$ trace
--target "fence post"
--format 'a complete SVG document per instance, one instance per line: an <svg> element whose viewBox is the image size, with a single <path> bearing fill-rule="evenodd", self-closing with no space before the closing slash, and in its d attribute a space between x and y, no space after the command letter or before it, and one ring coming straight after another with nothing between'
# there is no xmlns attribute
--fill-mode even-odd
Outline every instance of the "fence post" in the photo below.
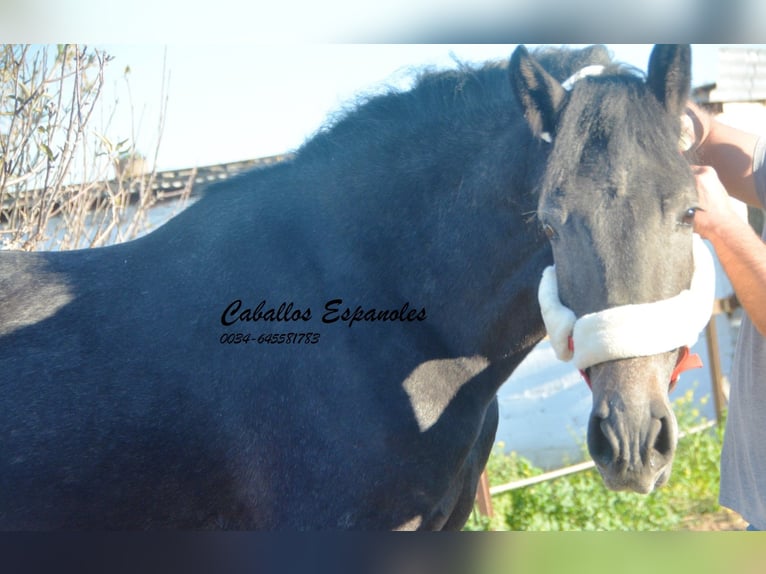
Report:
<svg viewBox="0 0 766 574"><path fill-rule="evenodd" d="M481 474L478 485L476 499L478 510L480 514L491 518L493 515L493 509L489 485L487 469L485 468Z"/></svg>
<svg viewBox="0 0 766 574"><path fill-rule="evenodd" d="M717 332L715 321L718 314L714 314L705 329L707 347L710 373L712 386L712 391L716 415L716 420L719 425L722 423L725 400L723 389L723 378L720 359Z"/></svg>

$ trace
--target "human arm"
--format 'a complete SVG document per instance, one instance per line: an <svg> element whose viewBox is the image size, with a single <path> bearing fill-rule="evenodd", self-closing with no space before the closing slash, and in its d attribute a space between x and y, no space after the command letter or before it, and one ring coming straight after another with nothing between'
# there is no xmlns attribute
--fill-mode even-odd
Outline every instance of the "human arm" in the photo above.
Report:
<svg viewBox="0 0 766 574"><path fill-rule="evenodd" d="M698 166L693 169L699 195L699 207L694 218L694 230L712 243L721 264L731 282L738 299L759 332L766 337L766 253L766 245L754 231L731 206L727 191L715 170L708 166Z"/></svg>
<svg viewBox="0 0 766 574"><path fill-rule="evenodd" d="M753 155L758 136L754 134L729 126L719 121L693 103L689 103L686 112L693 124L696 142L694 147L697 157L697 163L713 167L728 193L733 197L749 205L760 208L764 207L758 197L753 176Z"/></svg>

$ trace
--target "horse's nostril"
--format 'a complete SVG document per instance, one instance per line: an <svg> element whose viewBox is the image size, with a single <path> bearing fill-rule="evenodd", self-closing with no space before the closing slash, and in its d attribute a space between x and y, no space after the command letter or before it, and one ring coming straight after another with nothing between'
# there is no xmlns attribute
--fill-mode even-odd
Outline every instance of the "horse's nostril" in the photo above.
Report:
<svg viewBox="0 0 766 574"><path fill-rule="evenodd" d="M609 405L600 403L591 413L588 424L588 449L608 488L615 490L623 490L628 489L645 494L666 483L669 477L677 438L677 428L672 412L667 409L650 413L642 409L636 414L618 405Z"/></svg>
<svg viewBox="0 0 766 574"><path fill-rule="evenodd" d="M663 417L658 420L660 426L653 444L655 450L662 456L666 456L672 453L674 447L672 435L672 426L668 417Z"/></svg>
<svg viewBox="0 0 766 574"><path fill-rule="evenodd" d="M604 428L605 419L597 416L591 416L587 436L588 446L591 456L595 462L604 465L608 464L613 460L615 451L613 443Z"/></svg>

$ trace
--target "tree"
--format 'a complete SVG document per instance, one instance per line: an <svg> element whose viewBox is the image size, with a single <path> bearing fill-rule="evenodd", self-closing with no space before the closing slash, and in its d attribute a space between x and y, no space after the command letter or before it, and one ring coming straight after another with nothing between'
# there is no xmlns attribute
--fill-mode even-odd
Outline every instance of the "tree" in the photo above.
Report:
<svg viewBox="0 0 766 574"><path fill-rule="evenodd" d="M130 238L115 234L127 217L133 219L128 227L134 236L139 230L138 222L153 203L151 190L155 169L136 169L135 158L141 157L128 137L115 143L103 133L98 133L88 125L100 105L106 67L112 59L106 52L77 45L40 46L2 45L0 49L0 246L28 250L44 247L64 249L98 245ZM133 167L127 170L116 169L128 157ZM136 197L139 209L128 212L129 205Z"/></svg>

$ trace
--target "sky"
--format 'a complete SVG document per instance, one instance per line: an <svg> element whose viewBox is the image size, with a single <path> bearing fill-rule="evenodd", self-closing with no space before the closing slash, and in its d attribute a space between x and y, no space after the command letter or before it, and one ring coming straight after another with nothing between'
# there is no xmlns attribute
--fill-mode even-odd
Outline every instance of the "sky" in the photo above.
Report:
<svg viewBox="0 0 766 574"><path fill-rule="evenodd" d="M198 0L6 0L0 0L0 36L7 42L38 42L40 38L56 41L76 41L125 43L144 42L206 42L280 44L343 42L492 42L512 40L516 42L746 42L763 41L766 4L761 0L646 0L630 2L607 0L344 0L217 0L213 2Z"/></svg>
<svg viewBox="0 0 766 574"><path fill-rule="evenodd" d="M154 158L163 98L167 96L167 112L157 159L157 169L173 169L262 157L292 151L320 127L330 114L352 104L355 94L374 92L386 85L405 86L413 68L421 66L453 67L455 58L467 62L509 58L515 44L495 44L491 42L606 42L617 59L645 70L651 44L618 44L609 42L763 42L766 38L766 2L755 0L644 0L630 3L611 0L353 0L223 0L207 1L181 0L0 0L0 35L5 41L41 44L75 42L103 47L115 57L107 71L106 107L118 102L116 115L109 124L106 110L96 130L108 132L114 142L128 137L136 141L139 153ZM694 86L716 80L717 45L696 43L693 48Z"/></svg>
<svg viewBox="0 0 766 574"><path fill-rule="evenodd" d="M108 124L104 113L95 128L110 134L112 142L131 137L140 153L151 159L158 148L157 169L163 170L215 164L280 154L294 150L326 122L331 115L353 104L355 97L394 87L406 88L415 71L423 66L441 68L454 67L457 61L472 63L509 59L515 44L299 44L273 45L245 44L95 45L114 57L108 66L103 101L106 108L116 107L117 113ZM693 45L693 86L716 81L718 45ZM616 59L645 71L652 44L607 44ZM164 127L157 147L163 92L167 100Z"/></svg>

